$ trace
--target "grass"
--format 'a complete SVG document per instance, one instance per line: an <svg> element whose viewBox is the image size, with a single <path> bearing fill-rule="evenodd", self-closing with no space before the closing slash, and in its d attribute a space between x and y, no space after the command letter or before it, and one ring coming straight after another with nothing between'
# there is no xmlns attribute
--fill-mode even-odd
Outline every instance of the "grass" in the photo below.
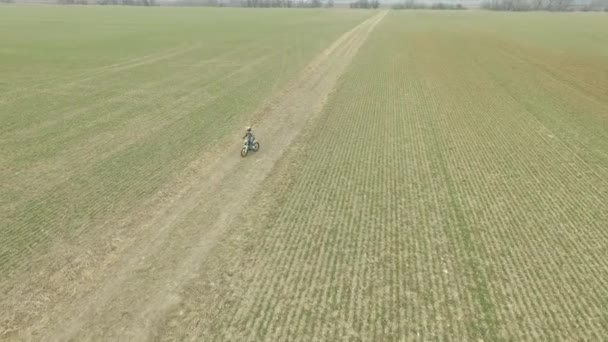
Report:
<svg viewBox="0 0 608 342"><path fill-rule="evenodd" d="M33 250L44 248L52 240L73 237L91 229L98 223L124 212L158 190L174 174L223 139L239 139L225 136L251 123L260 103L290 79L317 53L369 14L365 13L345 13L325 11L260 11L253 15L249 11L236 9L227 10L159 8L141 9L122 7L53 7L3 6L0 15L0 75L0 164L0 209L0 271L20 262Z"/></svg>
<svg viewBox="0 0 608 342"><path fill-rule="evenodd" d="M271 194L276 198L265 222L251 221L233 235L250 239L247 244L227 241L221 269L237 273L212 300L191 303L179 308L193 317L211 312L212 319L191 324L188 331L216 337L267 340L439 340L601 339L607 332L606 298L602 293L608 279L605 255L608 238L604 226L608 219L608 116L608 91L607 38L596 33L608 29L605 15L502 14L470 12L454 13L390 13L369 37L318 120L278 170L258 198ZM570 41L556 42L555 37L569 37Z"/></svg>

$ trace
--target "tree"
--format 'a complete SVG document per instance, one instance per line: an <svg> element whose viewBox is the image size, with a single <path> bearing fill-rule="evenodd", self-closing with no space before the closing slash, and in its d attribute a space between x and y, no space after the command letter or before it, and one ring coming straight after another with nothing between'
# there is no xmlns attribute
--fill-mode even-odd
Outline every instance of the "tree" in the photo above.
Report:
<svg viewBox="0 0 608 342"><path fill-rule="evenodd" d="M541 10L543 7L543 0L531 0L531 3L530 8L533 10Z"/></svg>
<svg viewBox="0 0 608 342"><path fill-rule="evenodd" d="M482 3L481 7L485 9L504 11L521 11L538 10L561 11L570 11L574 9L573 4L575 0L489 0ZM582 9L584 10L589 7L583 7ZM599 0L602 1L606 0Z"/></svg>
<svg viewBox="0 0 608 342"><path fill-rule="evenodd" d="M370 3L368 0L357 0L357 1L350 4L350 7L353 8L365 8L363 9L371 8ZM374 1L376 0L371 0Z"/></svg>

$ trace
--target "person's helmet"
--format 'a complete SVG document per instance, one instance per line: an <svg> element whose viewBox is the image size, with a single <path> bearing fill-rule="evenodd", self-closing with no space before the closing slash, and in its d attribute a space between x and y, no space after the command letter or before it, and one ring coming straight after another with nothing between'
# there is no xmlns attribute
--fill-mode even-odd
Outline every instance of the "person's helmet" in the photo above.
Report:
<svg viewBox="0 0 608 342"><path fill-rule="evenodd" d="M250 132L252 130L251 126L247 126L246 129L246 131Z"/></svg>

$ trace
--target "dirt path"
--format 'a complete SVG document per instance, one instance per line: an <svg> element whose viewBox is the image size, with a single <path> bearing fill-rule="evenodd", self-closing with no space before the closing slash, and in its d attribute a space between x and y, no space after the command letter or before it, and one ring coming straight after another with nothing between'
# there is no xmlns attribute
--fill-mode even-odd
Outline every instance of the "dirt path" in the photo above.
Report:
<svg viewBox="0 0 608 342"><path fill-rule="evenodd" d="M110 339L149 340L151 332L173 306L180 302L179 289L196 275L206 256L220 237L228 232L235 218L249 202L263 180L271 174L273 167L307 123L319 114L328 96L360 47L374 28L383 18L386 12L380 12L343 35L324 51L313 59L307 67L258 113L254 129L261 143L261 151L243 159L239 155L240 141L227 143L195 162L174 182L129 217L117 222L109 222L103 234L80 240L69 246L58 246L52 254L31 262L34 266L31 273L11 280L12 284L0 286L6 296L0 299L0 304L6 311L0 315L0 336L39 340L87 340ZM205 223L190 221L191 215L205 215Z"/></svg>

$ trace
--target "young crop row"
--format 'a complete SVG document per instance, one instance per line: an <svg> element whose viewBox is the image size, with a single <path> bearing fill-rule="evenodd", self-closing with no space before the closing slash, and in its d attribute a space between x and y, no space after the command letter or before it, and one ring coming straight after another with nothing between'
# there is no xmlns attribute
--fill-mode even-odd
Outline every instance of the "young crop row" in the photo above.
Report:
<svg viewBox="0 0 608 342"><path fill-rule="evenodd" d="M505 86L501 77L514 77L520 80L536 77L539 71L532 68L514 76L508 60L487 58L490 62L471 61L440 66L441 59L431 57L447 55L464 62L471 51L482 60L486 56L496 57L496 52L483 45L475 50L471 45L466 54L456 55L464 42L450 48L451 43L437 38L438 44L430 44L427 54L433 66L424 68L421 75L442 86L434 91L443 95L448 104L433 117L434 133L445 152L446 179L454 195L454 208L460 208L461 224L471 230L471 239L479 244L476 254L470 257L479 272L486 270L486 289L473 287L478 292L480 304L493 304L487 310L495 316L489 321L492 335L511 336L515 333L527 336L566 338L582 333L600 337L601 330L595 317L601 314L601 308L593 302L602 296L594 289L606 280L594 274L593 269L606 267L605 263L580 264L577 260L595 243L606 238L601 232L601 213L605 211L602 193L601 167L589 170L590 165L576 161L577 154L568 153L570 144L580 144L576 141L566 143L546 138L549 123L542 122L536 116L547 112L521 103L522 96L513 96L511 87L522 87L523 81ZM581 100L576 93L567 98L552 99L555 104L551 114L554 118L569 114L554 107ZM535 99L544 102L552 94L548 91ZM537 88L550 83L545 82L534 84ZM581 278L587 279L585 287L579 282ZM579 241L574 246L565 241Z"/></svg>
<svg viewBox="0 0 608 342"><path fill-rule="evenodd" d="M1 263L17 262L23 249L36 249L38 244L57 234L77 235L92 225L97 218L116 215L138 203L137 198L153 191L158 186L157 177L166 177L181 158L190 158L191 154L183 152L200 150L201 137L195 138L195 130L201 130L212 121L217 125L215 131L204 134L207 140L215 140L225 131L227 120L222 118L200 117L194 113L202 111L219 112L231 110L222 105L222 100L238 92L245 92L258 82L251 76L257 66L267 57L241 66L224 62L225 67L217 66L213 72L202 73L204 77L192 79L191 74L206 70L202 63L194 64L190 72L160 78L156 81L142 84L134 89L124 89L124 93L107 96L107 91L95 90L87 98L95 100L91 103L82 102L80 108L69 111L56 110L49 114L52 118L44 123L33 135L49 137L46 143L31 146L27 149L16 147L8 162L16 169L6 169L6 179L10 179L15 192L26 194L11 201L6 222L8 230L3 232ZM16 146L26 134L22 129L12 132ZM184 132L182 140L176 139L175 131ZM97 78L98 83L109 84L108 80ZM70 126L62 130L65 121L70 121ZM181 151L172 152L177 144Z"/></svg>
<svg viewBox="0 0 608 342"><path fill-rule="evenodd" d="M601 290L606 287L608 264L603 256L608 238L602 224L607 221L608 161L603 151L605 133L599 129L587 130L608 104L572 88L571 75L552 77L560 66L552 64L543 69L519 62L517 58L534 59L539 56L507 45L499 49L491 38L483 40L486 22L469 23L455 31L442 16L425 20L406 14L391 14L374 30L327 105L319 121L303 135L286 162L291 167L278 170L277 178L260 197L279 197L265 219L242 229L249 232L244 255L227 257L230 268L244 273L228 282L230 289L214 291L215 304L206 309L219 313L214 317L190 322L202 332L222 338L236 337L260 340L327 340L350 339L374 340L433 339L553 339L600 338L606 334L605 299ZM573 112L574 107L586 109L581 113Z"/></svg>
<svg viewBox="0 0 608 342"><path fill-rule="evenodd" d="M260 100L284 84L320 49L360 21L362 14L341 16L327 12L311 19L307 13L272 17L268 23L288 21L295 32L309 25L311 20L320 24L309 30L309 35L298 40L290 40L290 31L273 30L261 25L257 30L233 30L235 23L266 22L263 18L249 16L237 11L224 14L225 36L216 40L212 33L173 36L174 42L166 42L168 46L193 46L183 51L156 45L157 41L150 38L148 50L164 51L117 61L106 66L61 74L56 82L48 79L41 88L32 80L32 94L17 91L0 103L2 126L0 211L0 273L5 275L0 283L4 295L0 301L3 311L0 315L0 336L16 327L26 325L40 315L61 307L54 301L77 295L81 285L87 282L89 270L102 268L120 240L131 233L121 230L152 214L144 211L149 202L164 194L159 191L188 165L221 141L234 139L239 140L240 136L226 137L251 121L247 115L255 112ZM184 31L201 24L201 16L213 17L214 13L203 12L187 21L182 12L167 16ZM97 35L81 36L81 45L105 37L102 31L95 31ZM150 19L145 16L140 18L143 31ZM113 58L112 51L106 51L108 60ZM66 15L50 11L48 15ZM27 59L21 67L27 69Z"/></svg>

